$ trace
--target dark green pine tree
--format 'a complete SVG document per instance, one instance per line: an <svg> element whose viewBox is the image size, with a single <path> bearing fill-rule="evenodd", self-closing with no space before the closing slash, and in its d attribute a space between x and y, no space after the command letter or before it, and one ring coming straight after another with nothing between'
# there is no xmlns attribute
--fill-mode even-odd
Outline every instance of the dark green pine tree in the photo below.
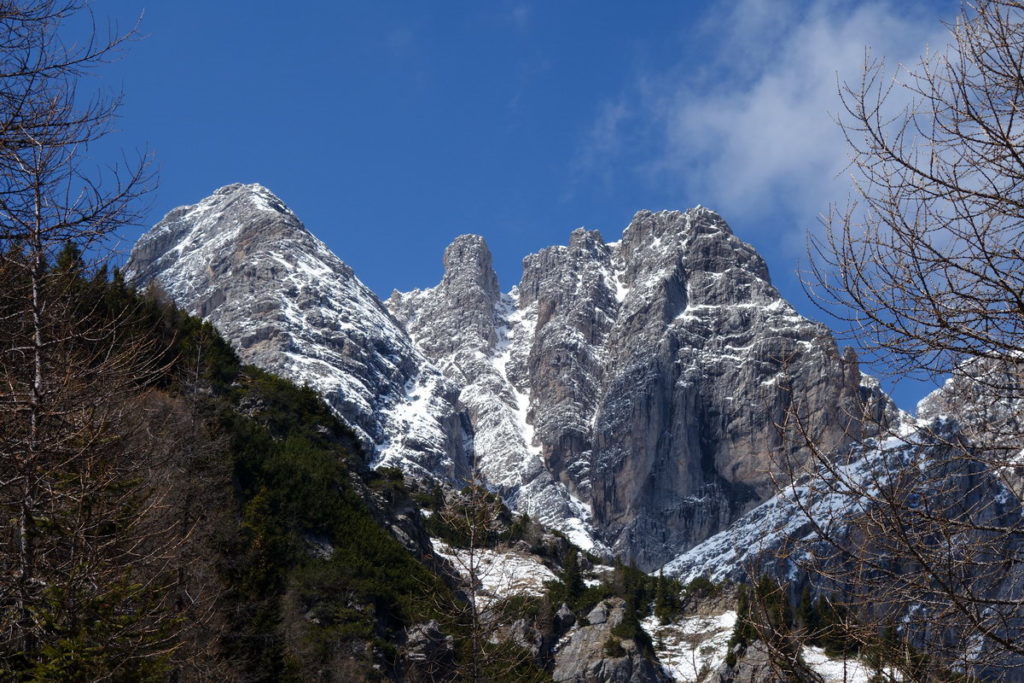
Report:
<svg viewBox="0 0 1024 683"><path fill-rule="evenodd" d="M737 592L737 617L733 631L728 642L726 662L730 667L735 665L737 661L737 647L744 649L757 638L756 630L751 621L751 603L749 591L745 584L739 584Z"/></svg>
<svg viewBox="0 0 1024 683"><path fill-rule="evenodd" d="M586 588L579 565L578 551L572 547L567 554L563 568L562 577L562 581L565 586L567 600L570 604L575 602L582 594Z"/></svg>
<svg viewBox="0 0 1024 683"><path fill-rule="evenodd" d="M662 624L667 624L679 608L678 599L670 581L664 577L663 571L659 571L655 586L655 591L654 610L655 616L659 618Z"/></svg>
<svg viewBox="0 0 1024 683"><path fill-rule="evenodd" d="M85 266L82 255L82 251L73 241L66 241L56 258L56 270L61 273L78 275L83 272Z"/></svg>

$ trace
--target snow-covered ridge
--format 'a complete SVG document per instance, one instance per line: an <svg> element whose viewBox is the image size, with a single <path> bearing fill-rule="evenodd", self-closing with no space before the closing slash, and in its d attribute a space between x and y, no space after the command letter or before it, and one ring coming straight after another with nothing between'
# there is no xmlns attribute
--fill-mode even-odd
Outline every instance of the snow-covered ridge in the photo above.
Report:
<svg viewBox="0 0 1024 683"><path fill-rule="evenodd" d="M979 496L973 508L975 514L1010 510L1017 499L997 472L974 471L955 446L957 425L938 418L932 421L904 421L896 424L893 432L877 439L870 439L842 453L835 453L827 469L820 465L805 474L721 532L677 556L662 568L665 574L686 582L701 576L717 581L747 579L752 575L768 572L788 580L797 579L800 562L808 559L818 539L825 537L841 537L848 529L850 519L868 511L882 490L897 480L906 487L908 472L921 476L920 496ZM821 548L817 555L828 556L828 548ZM935 500L930 503L940 509L945 503ZM961 490L965 481L973 482L967 490Z"/></svg>
<svg viewBox="0 0 1024 683"><path fill-rule="evenodd" d="M890 438L872 448L859 449L847 457L845 462L834 464L835 476L807 475L803 481L792 485L752 510L726 529L676 557L663 567L664 573L686 583L699 576L717 582L747 578L749 572L757 573L763 569L767 560L788 541L814 537L814 522L829 530L844 522L846 514L856 512L851 492L859 486L868 491L876 490L886 482L890 472L910 461L918 447L911 436ZM795 576L796 566L790 558L786 561Z"/></svg>
<svg viewBox="0 0 1024 683"><path fill-rule="evenodd" d="M478 317L489 322L484 328L464 324L465 309L461 303L467 298L463 280L468 278L474 286L481 275L467 272L475 263L463 267L463 272L450 272L461 267L448 257L450 268L444 281L435 288L393 294L387 304L411 335L453 381L460 382L459 405L466 407L473 424L473 451L476 470L491 489L501 494L509 506L562 533L583 549L607 552L595 534L588 506L577 498L548 471L533 424L529 379L525 370L537 324L537 305L520 306L518 289L502 294L493 291L491 298L479 302ZM479 245L468 238L456 240L450 251L464 250L472 252Z"/></svg>

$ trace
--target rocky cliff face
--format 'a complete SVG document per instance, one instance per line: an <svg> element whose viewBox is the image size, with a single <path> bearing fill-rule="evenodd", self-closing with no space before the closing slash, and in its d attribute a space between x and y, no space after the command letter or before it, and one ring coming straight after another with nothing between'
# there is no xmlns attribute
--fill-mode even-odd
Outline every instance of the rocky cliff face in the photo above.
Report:
<svg viewBox="0 0 1024 683"><path fill-rule="evenodd" d="M488 484L498 489L515 507L548 526L563 530L579 545L587 549L605 550L590 521L590 510L559 477L559 471L545 463L535 426L528 364L536 319L534 311L519 309L517 294L501 295L491 263L491 253L480 236L465 235L457 238L444 252L445 273L440 284L433 289L391 294L386 306L403 322L419 348L451 379L462 387L458 402L467 409L474 431L473 452L477 470Z"/></svg>
<svg viewBox="0 0 1024 683"><path fill-rule="evenodd" d="M975 457L979 453L955 419L907 420L900 432L883 439L867 439L830 460L830 466L815 469L714 536L679 555L662 568L663 573L686 582L700 575L717 582L752 583L765 574L790 590L789 599L795 603L803 585L815 593L837 595L865 619L902 623L900 630L920 651L969 662L980 679L1000 679L1009 671L1020 671L1024 658L977 633L983 627L1005 642L1018 642L1024 629L1019 600L1024 582L1024 568L1012 560L1024 553L1020 480L1008 467L991 467ZM955 594L969 597L951 607L946 571L956 572ZM730 677L712 680L753 680L722 668ZM871 582L863 582L864 568L873 573ZM891 589L899 584L913 586L912 590Z"/></svg>
<svg viewBox="0 0 1024 683"><path fill-rule="evenodd" d="M828 330L797 315L772 286L764 262L751 247L735 237L718 214L701 208L685 212L639 212L618 242L606 243L597 231L575 230L566 246L551 247L525 258L523 280L507 297L500 297L482 238L460 236L446 252L444 280L434 289L393 294L386 304L425 352L451 379L464 385L459 401L468 407L475 431L475 457L488 480L503 486L525 511L575 512L584 527L595 528L606 545L650 569L717 531L771 493L772 456L798 455L801 440L788 441L779 428L795 397L816 441L830 446L845 442L858 425L851 421L867 400L885 400L863 394L855 359L842 360Z"/></svg>
<svg viewBox="0 0 1024 683"><path fill-rule="evenodd" d="M620 640L612 631L624 621L626 610L625 601L620 598L612 598L598 604L587 616L587 624L573 629L566 635L556 654L552 678L559 683L592 683L603 682L626 683L668 683L671 679L664 672L652 652L645 652L642 645L632 640ZM618 646L619 651L608 647L610 640Z"/></svg>
<svg viewBox="0 0 1024 683"><path fill-rule="evenodd" d="M606 243L597 231L575 230L565 246L553 246L525 258L522 282L503 295L482 237L459 236L444 253L445 275L436 288L393 294L385 306L266 189L233 184L195 205L175 210L138 242L127 270L134 282L157 281L178 304L211 320L247 360L319 389L342 418L356 427L377 460L455 484L475 471L515 508L567 533L581 546L620 553L651 569L717 532L769 495L773 456L799 456L800 440L790 440L777 428L795 400L813 438L827 446L846 442L866 401L884 411L885 398L862 389L855 359L841 357L827 329L797 315L772 286L763 260L714 213L702 207L684 212L639 212L617 242Z"/></svg>

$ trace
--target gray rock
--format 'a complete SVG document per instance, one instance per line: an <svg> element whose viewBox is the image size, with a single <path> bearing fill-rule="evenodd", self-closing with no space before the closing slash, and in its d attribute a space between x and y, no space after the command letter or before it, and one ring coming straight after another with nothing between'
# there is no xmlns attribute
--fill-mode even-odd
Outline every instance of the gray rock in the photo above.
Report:
<svg viewBox="0 0 1024 683"><path fill-rule="evenodd" d="M601 602L590 611L586 617L588 624L595 625L604 624L608 622L609 608L605 602Z"/></svg>
<svg viewBox="0 0 1024 683"><path fill-rule="evenodd" d="M496 298L488 254L479 237L460 236L445 254L446 275L435 289L393 294L387 305L449 378L464 384L460 397L473 422L476 462L487 479L521 510L568 533L579 545L628 557L649 570L717 532L772 494L773 461L783 456L802 458L801 441L789 438L778 428L797 396L811 437L826 447L842 444L860 433L860 424L848 416L893 410L891 402L876 389L865 389L852 351L841 356L828 330L797 315L771 284L764 261L713 212L700 208L685 212L638 213L619 242L606 245L598 231L574 230L567 246L550 247L525 258L522 282L503 301ZM495 320L496 336L486 328L486 319Z"/></svg>
<svg viewBox="0 0 1024 683"><path fill-rule="evenodd" d="M555 615L554 620L555 631L560 634L569 630L576 622L576 618L573 612L567 605L563 603Z"/></svg>
<svg viewBox="0 0 1024 683"><path fill-rule="evenodd" d="M738 657L734 667L724 663L707 679L707 683L785 683L785 679L779 676L773 667L766 646L760 641L756 641L746 648L737 645L734 652ZM799 679L810 683L819 679L809 678Z"/></svg>
<svg viewBox="0 0 1024 683"><path fill-rule="evenodd" d="M491 263L491 254L481 236L462 235L445 250L443 280L434 288L404 293L394 292L385 304L397 319L401 320L420 349L460 388L459 406L465 409L472 424L474 464L481 476L519 510L547 526L566 532L577 544L589 549L596 545L589 523L589 509L571 495L555 470L545 464L531 423L529 383L517 380L513 366L522 365L530 345L529 324L515 306L515 297L501 294Z"/></svg>
<svg viewBox="0 0 1024 683"><path fill-rule="evenodd" d="M454 672L455 650L452 636L443 634L437 621L433 620L425 623L415 624L407 629L405 645L401 649L402 659L405 666L403 680L414 682L424 682L448 679Z"/></svg>
<svg viewBox="0 0 1024 683"><path fill-rule="evenodd" d="M599 620L577 628L557 650L554 657L555 663L552 676L555 681L581 683L625 682L636 683L651 683L671 680L665 674L651 653L645 651L632 640L620 640L612 635L612 629L621 624L625 613L625 602L619 598L612 598L591 612L591 616ZM624 656L612 657L606 651L606 644L611 637L619 642L624 652Z"/></svg>

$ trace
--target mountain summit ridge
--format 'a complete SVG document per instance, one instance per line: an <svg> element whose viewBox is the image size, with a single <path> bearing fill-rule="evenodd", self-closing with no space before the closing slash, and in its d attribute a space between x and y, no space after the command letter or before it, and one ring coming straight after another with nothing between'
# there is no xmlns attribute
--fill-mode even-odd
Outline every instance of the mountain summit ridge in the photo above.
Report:
<svg viewBox="0 0 1024 683"><path fill-rule="evenodd" d="M197 204L173 210L137 243L125 272L134 283L156 280L181 307L208 318L248 361L314 387L358 434L377 464L398 465L410 474L460 486L476 473L515 508L567 534L582 547L625 556L650 569L717 532L770 495L771 457L792 447L774 427L798 395L821 443L837 445L858 428L843 417L859 412L863 400L856 363L842 357L826 327L800 317L772 286L765 261L712 210L638 211L618 241L606 243L598 230L574 229L566 243L525 256L521 282L502 294L485 239L476 235L459 235L444 252L445 274L435 287L393 294L383 303L275 196L260 185L227 185Z"/></svg>

